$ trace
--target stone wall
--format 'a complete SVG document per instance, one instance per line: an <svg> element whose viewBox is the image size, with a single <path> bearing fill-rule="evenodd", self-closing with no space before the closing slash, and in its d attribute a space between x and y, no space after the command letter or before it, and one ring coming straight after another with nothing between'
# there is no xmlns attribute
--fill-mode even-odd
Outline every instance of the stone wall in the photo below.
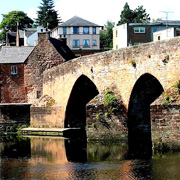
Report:
<svg viewBox="0 0 180 180"><path fill-rule="evenodd" d="M152 133L152 137L153 141L157 140L168 141L180 141L180 105L169 105L165 106L159 105L154 105L152 106L151 107L151 117Z"/></svg>
<svg viewBox="0 0 180 180"><path fill-rule="evenodd" d="M128 131L127 126L127 110L126 112L125 108L123 112L118 112L118 114L113 114L107 117L106 117L105 113L107 113L107 111L104 106L103 103L102 105L96 106L92 105L88 105L86 109L86 123L87 123L86 127L87 133L87 137L91 139L116 139L127 140Z"/></svg>
<svg viewBox="0 0 180 180"><path fill-rule="evenodd" d="M0 95L1 103L23 103L27 102L26 93L24 85L24 65L22 64L2 64L1 66L0 64L1 79L0 77L1 83L0 85L1 89ZM17 66L17 73L16 75L12 75L11 72L11 66Z"/></svg>
<svg viewBox="0 0 180 180"><path fill-rule="evenodd" d="M3 128L9 127L7 128L12 127L15 129L8 129L11 131L16 131L19 124L20 125L25 125L23 124L29 125L30 123L30 104L1 104L0 107L0 126L1 130L7 130Z"/></svg>
<svg viewBox="0 0 180 180"><path fill-rule="evenodd" d="M110 131L101 126L99 122L95 119L95 114L104 113L104 110L100 108L102 104L103 93L108 89L112 90L116 94L126 110L126 115L128 115L129 106L132 102L131 110L132 122L133 124L133 116L135 115L136 111L141 112L141 108L146 111L140 113L138 118L143 119L147 111L148 120L145 125L140 123L137 125L141 126L142 130L150 127L150 104L157 105L161 105L163 101L153 101L169 88L173 86L175 82L179 80L180 74L180 38L179 37L166 41L161 41L154 43L150 43L139 46L135 46L113 51L109 51L88 56L81 57L70 61L48 70L43 73L43 95L48 95L56 101L54 108L57 106L62 106L61 116L63 121L66 125L67 115L67 107L71 109L75 118L71 117L74 125L77 117L76 109L80 112L84 112L85 105L87 105L87 111L86 124L88 127L89 135L94 135L94 137L102 132L106 134L110 133L119 134L124 131L127 135L127 116L125 120L114 118L114 121L109 120L108 124L114 128ZM88 101L83 101L82 111L75 107L81 106L82 97L88 97ZM95 97L90 90L93 86L97 93ZM52 115L51 121L57 122ZM96 103L93 105L93 100L97 98ZM86 87L84 91L82 87ZM144 104L140 104L142 100ZM73 114L68 113L68 116ZM139 104L138 108L135 107Z"/></svg>
<svg viewBox="0 0 180 180"><path fill-rule="evenodd" d="M63 128L64 126L64 121L62 121L62 107L57 107L58 106L54 107L31 107L31 127L40 128Z"/></svg>
<svg viewBox="0 0 180 180"><path fill-rule="evenodd" d="M25 63L24 70L24 76L25 82L24 80L24 85L26 89L27 97L27 102L29 103L33 103L37 101L37 92L39 92L42 96L43 92L42 93L43 89L42 90L43 82L43 73L44 71L60 64L64 62L65 61L64 59L55 48L51 42L50 42L48 33L39 33L39 37L37 45L28 59Z"/></svg>

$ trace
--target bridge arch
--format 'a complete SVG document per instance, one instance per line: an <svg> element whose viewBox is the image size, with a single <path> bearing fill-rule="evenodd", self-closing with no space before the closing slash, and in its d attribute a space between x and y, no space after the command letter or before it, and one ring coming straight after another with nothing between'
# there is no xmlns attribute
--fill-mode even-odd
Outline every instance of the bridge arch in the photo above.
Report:
<svg viewBox="0 0 180 180"><path fill-rule="evenodd" d="M146 156L152 155L152 145L151 130L150 109L150 104L156 100L163 92L164 90L161 84L158 79L154 76L148 73L144 73L146 74L141 75L139 79L136 82L131 93L129 105L128 110L128 131L129 149L131 154L140 155L144 154Z"/></svg>
<svg viewBox="0 0 180 180"><path fill-rule="evenodd" d="M73 86L68 100L66 108L65 115L64 127L67 128L69 127L74 128L85 128L86 126L86 104L92 99L99 94L99 92L95 84L85 75L81 75L76 81Z"/></svg>

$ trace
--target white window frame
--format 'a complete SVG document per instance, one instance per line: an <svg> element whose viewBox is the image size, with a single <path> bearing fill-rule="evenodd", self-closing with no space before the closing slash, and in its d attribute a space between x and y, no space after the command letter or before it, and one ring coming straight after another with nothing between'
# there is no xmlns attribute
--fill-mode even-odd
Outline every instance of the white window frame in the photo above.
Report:
<svg viewBox="0 0 180 180"><path fill-rule="evenodd" d="M18 69L17 65L12 65L11 68L11 75L17 75L18 73Z"/></svg>
<svg viewBox="0 0 180 180"><path fill-rule="evenodd" d="M145 27L134 27L134 33L145 33Z"/></svg>

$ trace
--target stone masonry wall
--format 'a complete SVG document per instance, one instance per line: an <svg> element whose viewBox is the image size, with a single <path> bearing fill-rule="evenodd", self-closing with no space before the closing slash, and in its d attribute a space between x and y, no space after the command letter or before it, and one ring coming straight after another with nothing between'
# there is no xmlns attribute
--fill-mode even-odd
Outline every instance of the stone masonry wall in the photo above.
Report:
<svg viewBox="0 0 180 180"><path fill-rule="evenodd" d="M1 66L0 64L1 79L0 77L1 83L0 88L1 86L1 93L0 91L1 97L1 103L23 103L27 101L25 88L24 85L24 66L23 64L2 64ZM11 67L12 65L15 66L17 66L18 72L16 75L11 75Z"/></svg>
<svg viewBox="0 0 180 180"><path fill-rule="evenodd" d="M119 113L117 117L117 115L113 115L109 117L105 117L104 114L107 113L107 112L103 105L97 106L92 105L88 105L86 109L86 113L87 131L87 137L91 139L122 139L120 140L126 139L127 141L127 133L128 135L127 126L127 112Z"/></svg>
<svg viewBox="0 0 180 180"><path fill-rule="evenodd" d="M53 98L56 102L55 106L61 106L63 110L61 113L62 121L64 121L66 116L66 109L70 95L72 91L77 80L83 76L85 76L95 85L100 95L107 89L109 89L116 92L117 96L121 97L121 101L125 108L128 110L131 95L134 87L137 81L144 75L148 74L153 78L157 80L162 87L164 91L172 87L175 82L179 80L180 74L180 37L179 37L166 41L161 41L154 43L150 43L139 46L135 46L117 50L105 52L88 56L81 57L62 64L58 66L48 70L44 72L43 81L43 95L48 95ZM96 106L99 107L102 103L101 101L97 101ZM95 128L91 128L94 132L90 134L96 135L97 130L96 132ZM153 105L162 105L157 100ZM56 119L51 119L51 121L56 121ZM93 126L93 122L88 124ZM100 111L97 109L97 114ZM147 84L146 89L149 88ZM153 87L153 84L150 86ZM162 130L165 131L165 128ZM92 111L96 109L92 109Z"/></svg>
<svg viewBox="0 0 180 180"><path fill-rule="evenodd" d="M6 132L7 128L12 128L7 130L13 131L15 131L18 129L14 129L18 127L18 125L25 125L23 124L29 125L30 123L30 104L1 104L0 107L0 127L1 131L5 130Z"/></svg>
<svg viewBox="0 0 180 180"><path fill-rule="evenodd" d="M46 33L40 33L39 36L38 44L35 48L32 53L29 57L25 64L24 71L25 86L27 94L27 99L28 103L33 103L37 101L37 92L38 90L42 96L43 93L43 88L42 90L43 80L43 73L44 71L60 64L64 62L64 60L61 55L60 55L52 44L49 40L49 35Z"/></svg>
<svg viewBox="0 0 180 180"><path fill-rule="evenodd" d="M31 107L31 127L42 128L63 128L64 126L64 121L62 121L62 107Z"/></svg>
<svg viewBox="0 0 180 180"><path fill-rule="evenodd" d="M158 105L154 105L152 106L151 107L151 117L152 133L152 137L153 141L157 140L168 141L180 141L180 105L170 105L166 106Z"/></svg>

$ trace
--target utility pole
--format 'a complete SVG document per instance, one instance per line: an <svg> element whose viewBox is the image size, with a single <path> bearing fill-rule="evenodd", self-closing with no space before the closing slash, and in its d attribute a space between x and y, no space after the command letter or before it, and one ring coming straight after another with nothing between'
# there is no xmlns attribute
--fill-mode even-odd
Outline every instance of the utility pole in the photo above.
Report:
<svg viewBox="0 0 180 180"><path fill-rule="evenodd" d="M160 11L166 14L166 28L167 38L168 36L168 15L169 13L173 13L173 11Z"/></svg>
<svg viewBox="0 0 180 180"><path fill-rule="evenodd" d="M169 13L173 13L173 11L160 11L166 14L166 25L167 27L168 15Z"/></svg>
<svg viewBox="0 0 180 180"><path fill-rule="evenodd" d="M19 44L20 39L19 34L19 22L17 22L17 26L16 39L16 46L19 47L20 43Z"/></svg>

